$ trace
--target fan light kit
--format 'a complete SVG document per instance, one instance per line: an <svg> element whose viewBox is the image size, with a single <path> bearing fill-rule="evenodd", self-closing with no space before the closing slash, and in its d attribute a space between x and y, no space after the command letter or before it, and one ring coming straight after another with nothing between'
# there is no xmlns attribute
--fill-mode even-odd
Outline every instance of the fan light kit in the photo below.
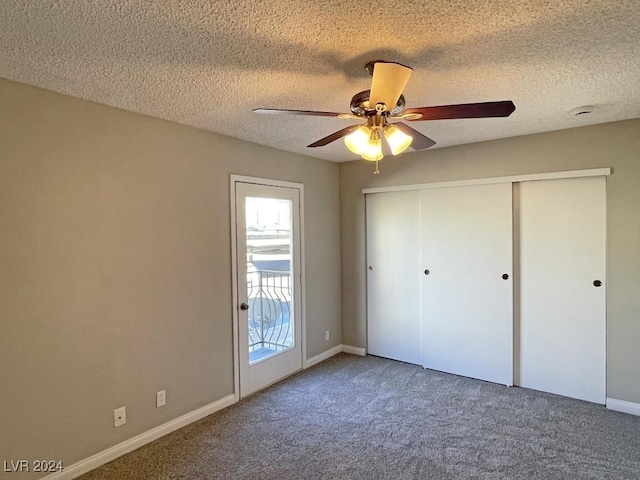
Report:
<svg viewBox="0 0 640 480"><path fill-rule="evenodd" d="M348 149L354 153L362 156L364 160L377 162L383 158L382 147L382 134L383 134L394 156L399 154L406 150L412 143L413 137L402 132L396 125L390 124L386 124L386 118L382 115L373 115L368 117L366 125L362 125L353 132L345 137L344 141Z"/></svg>
<svg viewBox="0 0 640 480"><path fill-rule="evenodd" d="M349 126L311 144L309 148L322 147L344 136L344 143L350 151L361 156L364 160L376 162L375 174L379 174L378 162L383 159L383 141L389 148L392 155L399 155L411 146L415 150L422 150L433 146L436 142L404 123L398 121L388 122L397 119L411 121L496 117L508 117L516 109L512 101L502 101L413 108L405 109L405 100L402 93L413 70L409 67L393 62L375 61L367 64L366 68L372 77L371 89L358 93L352 98L350 107L351 113L340 113L317 111L259 108L252 110L257 113L320 116L348 119L367 120L364 124Z"/></svg>

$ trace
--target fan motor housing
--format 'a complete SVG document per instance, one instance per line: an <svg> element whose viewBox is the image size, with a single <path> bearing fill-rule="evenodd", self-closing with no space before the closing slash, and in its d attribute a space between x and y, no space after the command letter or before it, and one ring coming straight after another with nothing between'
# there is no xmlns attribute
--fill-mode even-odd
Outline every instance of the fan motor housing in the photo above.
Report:
<svg viewBox="0 0 640 480"><path fill-rule="evenodd" d="M370 90L365 90L354 95L350 104L350 109L353 114L364 117L377 114L376 109L371 107L369 103L370 95ZM383 114L387 116L399 116L404 110L406 105L404 96L400 95L399 99L393 109L387 109Z"/></svg>

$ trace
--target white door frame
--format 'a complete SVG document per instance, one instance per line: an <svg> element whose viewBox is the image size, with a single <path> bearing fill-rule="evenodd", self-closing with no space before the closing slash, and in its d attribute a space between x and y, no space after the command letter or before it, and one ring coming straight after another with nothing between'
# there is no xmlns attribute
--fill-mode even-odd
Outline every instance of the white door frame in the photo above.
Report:
<svg viewBox="0 0 640 480"><path fill-rule="evenodd" d="M239 365L240 361L239 340L238 290L237 283L238 279L237 262L237 235L235 222L236 218L236 183L245 183L276 187L294 188L299 190L300 194L299 206L300 210L299 226L300 230L300 280L301 290L300 294L301 304L300 312L301 330L302 367L305 368L306 360L306 289L304 223L304 185L300 183L232 174L230 174L230 212L232 276L232 295L233 345L234 382L233 393L237 402L240 398L240 370Z"/></svg>
<svg viewBox="0 0 640 480"><path fill-rule="evenodd" d="M387 192L391 191L418 190L433 188L439 188L502 183L512 183L542 180L599 176L610 176L612 172L612 167L605 167L603 168L553 172L496 177L482 178L465 180L449 181L382 187L374 187L362 189L362 194Z"/></svg>

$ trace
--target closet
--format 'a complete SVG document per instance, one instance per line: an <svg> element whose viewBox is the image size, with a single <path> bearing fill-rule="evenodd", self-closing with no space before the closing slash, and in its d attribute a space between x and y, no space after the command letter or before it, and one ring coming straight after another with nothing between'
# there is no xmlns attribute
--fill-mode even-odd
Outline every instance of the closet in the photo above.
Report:
<svg viewBox="0 0 640 480"><path fill-rule="evenodd" d="M540 179L537 175L473 182L456 182L406 187L402 190L366 189L368 353L420 365L428 368L507 385L516 385L601 403L605 403L605 177L609 169L601 169L579 178Z"/></svg>

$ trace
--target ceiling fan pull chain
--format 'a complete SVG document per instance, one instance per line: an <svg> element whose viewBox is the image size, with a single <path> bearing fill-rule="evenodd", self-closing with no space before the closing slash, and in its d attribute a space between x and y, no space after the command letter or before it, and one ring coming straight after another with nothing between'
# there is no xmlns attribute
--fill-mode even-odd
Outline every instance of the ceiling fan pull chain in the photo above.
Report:
<svg viewBox="0 0 640 480"><path fill-rule="evenodd" d="M376 165L375 169L373 173L375 174L373 175L379 175L380 173L379 166L378 168L379 162L380 161L376 161Z"/></svg>

